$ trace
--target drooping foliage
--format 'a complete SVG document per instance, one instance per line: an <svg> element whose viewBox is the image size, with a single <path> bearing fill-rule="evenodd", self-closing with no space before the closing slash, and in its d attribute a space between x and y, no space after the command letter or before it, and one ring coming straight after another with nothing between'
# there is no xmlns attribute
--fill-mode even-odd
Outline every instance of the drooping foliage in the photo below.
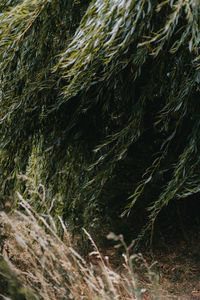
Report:
<svg viewBox="0 0 200 300"><path fill-rule="evenodd" d="M200 163L199 148L199 108L200 56L199 52L200 32L200 0L102 0L86 1L22 0L20 1L2 1L0 7L0 64L1 74L0 99L1 128L0 136L2 196L4 198L19 185L20 180L16 175L23 172L40 190L42 182L47 189L49 204L35 196L35 206L41 210L50 210L55 215L63 215L73 228L84 226L101 230L101 224L110 224L119 214L132 216L132 212L137 205L143 204L149 211L149 218L142 233L151 227L160 211L173 199L186 197L199 192L200 181L199 172ZM24 193L30 193L28 182L23 188Z"/></svg>

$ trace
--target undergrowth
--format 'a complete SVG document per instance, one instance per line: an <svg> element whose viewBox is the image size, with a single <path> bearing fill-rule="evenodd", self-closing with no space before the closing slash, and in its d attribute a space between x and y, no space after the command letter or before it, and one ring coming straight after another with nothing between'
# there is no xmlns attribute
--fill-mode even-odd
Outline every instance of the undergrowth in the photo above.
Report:
<svg viewBox="0 0 200 300"><path fill-rule="evenodd" d="M50 215L38 214L27 201L23 198L21 194L17 193L20 202L21 210L16 210L13 215L6 214L3 210L0 214L1 233L0 291L2 299L23 300L37 300L42 299L46 300L69 299L107 300L116 299L172 299L163 294L158 282L158 278L140 255L131 254L131 246L127 247L121 235L109 234L108 238L111 238L118 243L117 247L121 246L125 246L125 251L119 271L114 270L109 261L108 257L102 255L88 232L83 229L91 243L93 250L87 257L83 258L74 247L72 238L61 218L60 219L64 234L62 240L58 235L55 223ZM144 288L138 280L134 270L134 262L141 263L146 272L149 281Z"/></svg>

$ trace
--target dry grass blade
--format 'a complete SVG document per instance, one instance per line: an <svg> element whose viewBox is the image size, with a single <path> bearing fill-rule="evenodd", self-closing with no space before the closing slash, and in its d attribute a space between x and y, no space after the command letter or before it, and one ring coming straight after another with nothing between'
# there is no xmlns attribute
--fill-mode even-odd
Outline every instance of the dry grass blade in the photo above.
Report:
<svg viewBox="0 0 200 300"><path fill-rule="evenodd" d="M125 259L124 269L119 273L113 270L108 261L101 254L88 232L84 230L92 244L94 251L90 254L95 256L97 260L97 266L93 263L87 263L72 246L72 242L68 234L64 242L58 237L55 226L52 226L49 216L45 218L36 213L28 203L24 199L18 192L18 196L21 201L21 205L25 212L16 211L13 216L9 216L2 211L0 215L0 221L8 236L5 242L2 255L7 264L9 270L16 274L15 279L32 292L26 293L26 300L36 299L38 294L40 299L50 300L63 299L85 299L92 300L96 299L100 300L121 299L142 299L142 291L137 287L135 278L128 271L130 268L128 259ZM16 299L12 295L5 295L5 300L7 296ZM63 221L61 226L65 227ZM66 234L68 229L64 228ZM4 269L2 268L1 272L4 273Z"/></svg>

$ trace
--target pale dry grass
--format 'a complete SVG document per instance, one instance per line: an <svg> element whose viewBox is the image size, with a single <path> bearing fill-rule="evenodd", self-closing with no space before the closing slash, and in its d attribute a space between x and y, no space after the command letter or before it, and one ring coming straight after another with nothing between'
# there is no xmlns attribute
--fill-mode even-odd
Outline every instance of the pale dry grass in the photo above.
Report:
<svg viewBox="0 0 200 300"><path fill-rule="evenodd" d="M17 280L23 282L23 286L34 292L34 297L30 292L25 293L27 300L37 299L52 300L70 299L79 300L99 300L130 299L134 300L143 299L171 299L166 296L161 295L161 292L157 284L154 296L150 296L144 289L139 288L133 269L133 263L135 256L130 256L127 248L124 255L124 263L121 268L120 272L116 272L111 266L107 257L102 256L89 234L85 232L91 242L93 247L93 251L90 255L95 259L95 263L91 263L85 260L73 247L71 238L66 228L60 218L64 233L64 241L59 238L55 224L50 215L46 216L42 216L36 213L30 205L24 200L22 196L18 193L19 198L24 212L15 211L14 215L10 216L3 212L0 213L0 222L4 230L8 236L2 251L2 255L8 264L10 271L17 275Z"/></svg>

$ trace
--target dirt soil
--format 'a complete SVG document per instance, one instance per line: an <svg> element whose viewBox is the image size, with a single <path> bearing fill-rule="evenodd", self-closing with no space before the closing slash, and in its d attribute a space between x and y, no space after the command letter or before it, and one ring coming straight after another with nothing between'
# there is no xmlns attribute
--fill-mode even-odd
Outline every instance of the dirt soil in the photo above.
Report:
<svg viewBox="0 0 200 300"><path fill-rule="evenodd" d="M151 251L146 250L142 251L142 257L144 258L144 262L140 259L134 263L134 268L140 287L144 289L144 293L143 300L157 299L158 300L166 299L187 300L200 300L200 226L188 232L185 232L175 239L174 238L166 240L161 239ZM119 272L122 265L122 259L119 258L119 254L113 249L107 249L104 253L110 257L113 268ZM160 289L160 296L155 297L154 291Z"/></svg>
<svg viewBox="0 0 200 300"><path fill-rule="evenodd" d="M185 241L181 241L175 242L170 245L161 248L154 251L154 258L157 262L157 266L160 279L160 283L163 288L181 300L182 299L200 300L200 240L191 237L191 244Z"/></svg>

